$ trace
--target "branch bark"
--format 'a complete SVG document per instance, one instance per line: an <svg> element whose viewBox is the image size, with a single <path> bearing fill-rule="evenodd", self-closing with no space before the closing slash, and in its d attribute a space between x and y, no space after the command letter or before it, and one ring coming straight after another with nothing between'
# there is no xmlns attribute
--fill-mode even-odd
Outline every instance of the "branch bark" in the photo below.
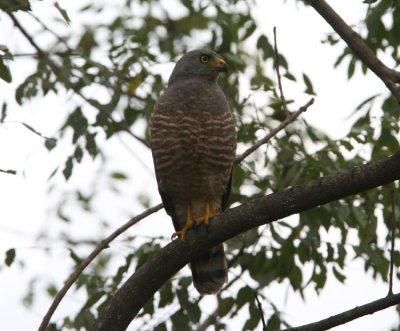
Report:
<svg viewBox="0 0 400 331"><path fill-rule="evenodd" d="M298 327L289 328L282 331L323 331L346 323L363 316L368 315L395 305L400 303L400 292L399 294L391 295L386 297L352 309L319 321Z"/></svg>
<svg viewBox="0 0 400 331"><path fill-rule="evenodd" d="M374 72L383 82L392 93L392 94L400 104L400 88L398 85L400 82L400 73L387 67L375 54L362 39L333 9L325 0L306 0L325 20L340 36L347 44L350 48L368 68Z"/></svg>
<svg viewBox="0 0 400 331"><path fill-rule="evenodd" d="M90 254L77 266L72 274L68 278L65 282L62 288L56 294L50 307L43 318L38 330L39 331L45 331L52 316L60 303L69 289L75 282L87 266L99 255L101 251L108 247L108 246L114 239L141 220L154 213L160 210L163 206L161 203L155 206L146 210L142 213L136 216L131 219L126 223L117 229L110 235L106 239L102 240Z"/></svg>
<svg viewBox="0 0 400 331"><path fill-rule="evenodd" d="M186 240L175 240L159 251L156 255L137 270L115 294L110 303L100 315L94 328L95 331L118 331L125 330L142 307L165 282L188 263L202 254L208 249L241 233L253 228L260 226L332 201L344 198L400 179L400 151L390 157L376 162L371 162L355 168L296 186L247 202L240 206L229 210L215 219L209 226L209 231L205 234L205 228L201 227L196 231L190 231Z"/></svg>

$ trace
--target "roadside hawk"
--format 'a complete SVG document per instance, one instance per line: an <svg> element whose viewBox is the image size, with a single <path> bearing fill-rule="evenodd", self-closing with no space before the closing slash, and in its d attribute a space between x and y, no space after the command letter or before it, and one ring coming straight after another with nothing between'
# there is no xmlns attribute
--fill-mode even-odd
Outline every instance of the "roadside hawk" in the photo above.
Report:
<svg viewBox="0 0 400 331"><path fill-rule="evenodd" d="M223 92L217 84L217 79L220 72L227 72L227 65L221 56L210 50L198 49L187 53L177 62L169 79L167 88L158 101L152 113L150 124L151 144L158 187L166 211L171 217L176 231L172 236L184 239L188 230L192 227L202 223L208 224L211 218L219 214L226 208L231 185L232 171L236 148L236 135L234 122L230 109ZM227 267L223 245L222 243L191 263L191 267L194 285L200 294L215 294L220 290L227 279Z"/></svg>

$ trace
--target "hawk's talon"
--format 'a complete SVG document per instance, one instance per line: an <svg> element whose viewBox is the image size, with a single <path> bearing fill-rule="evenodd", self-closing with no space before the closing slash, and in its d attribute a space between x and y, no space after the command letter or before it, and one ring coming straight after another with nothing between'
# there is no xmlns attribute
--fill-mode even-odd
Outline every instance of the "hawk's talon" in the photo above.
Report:
<svg viewBox="0 0 400 331"><path fill-rule="evenodd" d="M180 239L185 240L186 236L186 232L193 226L193 222L192 209L190 205L188 206L187 207L187 211L186 222L184 226L181 230L178 231L173 233L171 237L171 240L175 238L175 237L179 237Z"/></svg>
<svg viewBox="0 0 400 331"><path fill-rule="evenodd" d="M205 207L205 214L202 216L195 219L196 224L199 225L203 223L207 225L209 225L211 219L220 214L220 212L218 209L214 211L211 211L209 202L206 202Z"/></svg>

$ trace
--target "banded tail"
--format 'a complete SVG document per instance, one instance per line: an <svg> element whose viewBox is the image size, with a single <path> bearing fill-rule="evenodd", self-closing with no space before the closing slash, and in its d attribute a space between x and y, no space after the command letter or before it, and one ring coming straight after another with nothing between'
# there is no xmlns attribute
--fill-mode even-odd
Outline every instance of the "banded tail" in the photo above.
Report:
<svg viewBox="0 0 400 331"><path fill-rule="evenodd" d="M199 258L191 262L191 267L194 286L201 295L211 294L215 294L219 292L224 284L227 280L227 264L226 262L223 244L221 243Z"/></svg>

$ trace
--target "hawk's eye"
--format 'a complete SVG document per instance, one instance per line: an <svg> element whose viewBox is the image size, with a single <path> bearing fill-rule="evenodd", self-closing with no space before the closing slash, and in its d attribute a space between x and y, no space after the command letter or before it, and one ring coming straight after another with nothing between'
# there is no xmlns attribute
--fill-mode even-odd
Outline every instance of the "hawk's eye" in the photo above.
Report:
<svg viewBox="0 0 400 331"><path fill-rule="evenodd" d="M209 57L206 55L201 55L200 60L202 63L207 63L209 61Z"/></svg>

